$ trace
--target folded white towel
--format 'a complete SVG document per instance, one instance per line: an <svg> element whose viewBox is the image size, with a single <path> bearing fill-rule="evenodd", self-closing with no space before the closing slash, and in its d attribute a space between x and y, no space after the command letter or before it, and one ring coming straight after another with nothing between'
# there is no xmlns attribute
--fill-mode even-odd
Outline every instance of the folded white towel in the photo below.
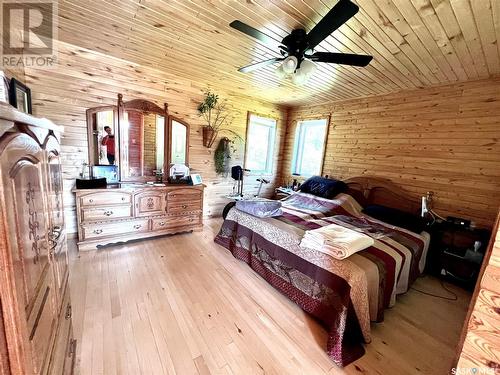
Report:
<svg viewBox="0 0 500 375"><path fill-rule="evenodd" d="M370 237L364 234L348 228L335 224L331 224L315 230L306 231L300 245L302 247L314 249L329 255L337 259L342 260L359 251L366 249L374 244L374 240Z"/></svg>

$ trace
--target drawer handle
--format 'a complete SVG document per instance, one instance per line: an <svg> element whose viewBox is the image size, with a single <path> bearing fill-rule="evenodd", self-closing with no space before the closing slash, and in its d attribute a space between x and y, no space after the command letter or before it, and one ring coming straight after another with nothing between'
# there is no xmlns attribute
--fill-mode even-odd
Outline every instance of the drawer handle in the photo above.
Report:
<svg viewBox="0 0 500 375"><path fill-rule="evenodd" d="M93 199L89 199L89 203L93 203Z"/></svg>
<svg viewBox="0 0 500 375"><path fill-rule="evenodd" d="M121 200L124 201L125 201L125 197L122 197Z"/></svg>
<svg viewBox="0 0 500 375"><path fill-rule="evenodd" d="M165 226L165 222L161 222L157 225L161 226Z"/></svg>
<svg viewBox="0 0 500 375"><path fill-rule="evenodd" d="M72 308L71 304L68 303L66 310L65 319L68 320L72 317Z"/></svg>
<svg viewBox="0 0 500 375"><path fill-rule="evenodd" d="M92 232L96 234L100 234L104 231L101 229L96 229Z"/></svg>
<svg viewBox="0 0 500 375"><path fill-rule="evenodd" d="M189 221L192 222L194 221L194 218L190 218Z"/></svg>
<svg viewBox="0 0 500 375"><path fill-rule="evenodd" d="M189 206L188 205L184 205L186 204L182 205L182 208L185 209Z"/></svg>
<svg viewBox="0 0 500 375"><path fill-rule="evenodd" d="M106 211L105 210L104 215L109 217L109 216L113 215L113 211Z"/></svg>
<svg viewBox="0 0 500 375"><path fill-rule="evenodd" d="M133 228L135 229L139 229L143 226L139 224L136 225L135 224Z"/></svg>

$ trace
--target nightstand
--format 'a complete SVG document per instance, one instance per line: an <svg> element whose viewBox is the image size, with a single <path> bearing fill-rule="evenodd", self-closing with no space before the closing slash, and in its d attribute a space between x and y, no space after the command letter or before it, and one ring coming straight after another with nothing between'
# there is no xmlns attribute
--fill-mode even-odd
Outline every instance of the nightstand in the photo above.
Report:
<svg viewBox="0 0 500 375"><path fill-rule="evenodd" d="M478 276L491 233L485 229L471 229L444 221L435 223L427 229L431 235L431 241L426 263L426 271L431 274L444 277L448 281L469 289L473 289Z"/></svg>

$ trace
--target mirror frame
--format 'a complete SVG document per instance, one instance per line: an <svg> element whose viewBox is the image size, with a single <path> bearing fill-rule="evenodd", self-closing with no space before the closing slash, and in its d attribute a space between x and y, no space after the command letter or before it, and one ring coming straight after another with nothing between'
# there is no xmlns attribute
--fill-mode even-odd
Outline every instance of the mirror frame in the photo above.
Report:
<svg viewBox="0 0 500 375"><path fill-rule="evenodd" d="M118 93L118 104L95 107L86 110L87 130L88 158L89 166L97 165L95 158L95 146L93 140L94 136L93 123L93 116L99 112L112 110L114 115L114 122L116 143L119 145L119 150L116 156L116 164L119 170L119 178L120 182L139 182L154 181L156 176L124 177L124 172L121 161L122 159L121 135L125 111L129 110L143 112L144 114L153 113L163 116L165 129L164 134L164 162L163 166L164 174L164 179L168 176L171 160L171 146L170 142L172 138L172 122L175 121L186 127L186 166L189 167L190 141L190 125L185 121L175 116L169 116L168 104L164 102L164 108L160 107L151 101L143 99L134 99L127 102L123 102L123 95Z"/></svg>
<svg viewBox="0 0 500 375"><path fill-rule="evenodd" d="M186 158L185 165L189 167L189 154L190 126L184 121L174 116L169 116L168 121L168 139L172 141L172 121L176 121L186 127ZM169 141L166 145L166 152L167 154L165 159L166 161L166 165L169 166L171 165L171 142Z"/></svg>
<svg viewBox="0 0 500 375"><path fill-rule="evenodd" d="M95 163L94 156L95 158L95 146L93 143L94 133L90 125L93 119L93 115L99 112L108 111L112 110L114 117L115 136L116 138L115 142L119 145L118 118L118 109L116 105L110 105L106 106L103 106L91 108L86 110L88 146L88 161L89 165L100 165ZM116 161L119 166L119 159L120 155L117 155Z"/></svg>
<svg viewBox="0 0 500 375"><path fill-rule="evenodd" d="M121 135L122 128L122 124L124 120L124 113L128 110L137 111L146 114L152 113L163 116L165 129L164 134L164 144L165 146L163 152L166 153L169 146L169 123L168 104L164 102L164 107L163 109L154 103L144 99L134 99L127 102L123 102L123 94L118 94L118 131ZM120 181L125 182L139 182L154 181L156 176L126 177L124 175L124 171L120 162L119 166L120 174ZM164 173L167 173L168 165L169 165L165 158L163 167ZM119 152L121 161L122 149L121 146Z"/></svg>

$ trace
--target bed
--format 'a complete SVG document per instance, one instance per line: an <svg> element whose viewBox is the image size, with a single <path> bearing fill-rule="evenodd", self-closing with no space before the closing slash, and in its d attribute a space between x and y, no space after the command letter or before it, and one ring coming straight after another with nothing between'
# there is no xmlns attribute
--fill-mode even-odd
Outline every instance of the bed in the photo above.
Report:
<svg viewBox="0 0 500 375"><path fill-rule="evenodd" d="M233 208L229 212L215 241L230 251L237 258L245 262L264 279L320 322L328 332L326 350L331 359L339 366L345 366L364 355L363 343L371 342L370 321L383 322L384 310L394 305L398 294L405 293L423 270L430 237L425 232L417 233L384 222L371 217L362 212L363 207L376 204L389 207L417 215L420 208L419 201L387 180L376 178L358 177L346 180L347 190L331 199L327 199L304 193L296 193L282 201L283 216L268 218L258 218ZM361 231L374 238L374 245L343 260L338 260L316 250L299 246L305 231L322 227L332 223Z"/></svg>

